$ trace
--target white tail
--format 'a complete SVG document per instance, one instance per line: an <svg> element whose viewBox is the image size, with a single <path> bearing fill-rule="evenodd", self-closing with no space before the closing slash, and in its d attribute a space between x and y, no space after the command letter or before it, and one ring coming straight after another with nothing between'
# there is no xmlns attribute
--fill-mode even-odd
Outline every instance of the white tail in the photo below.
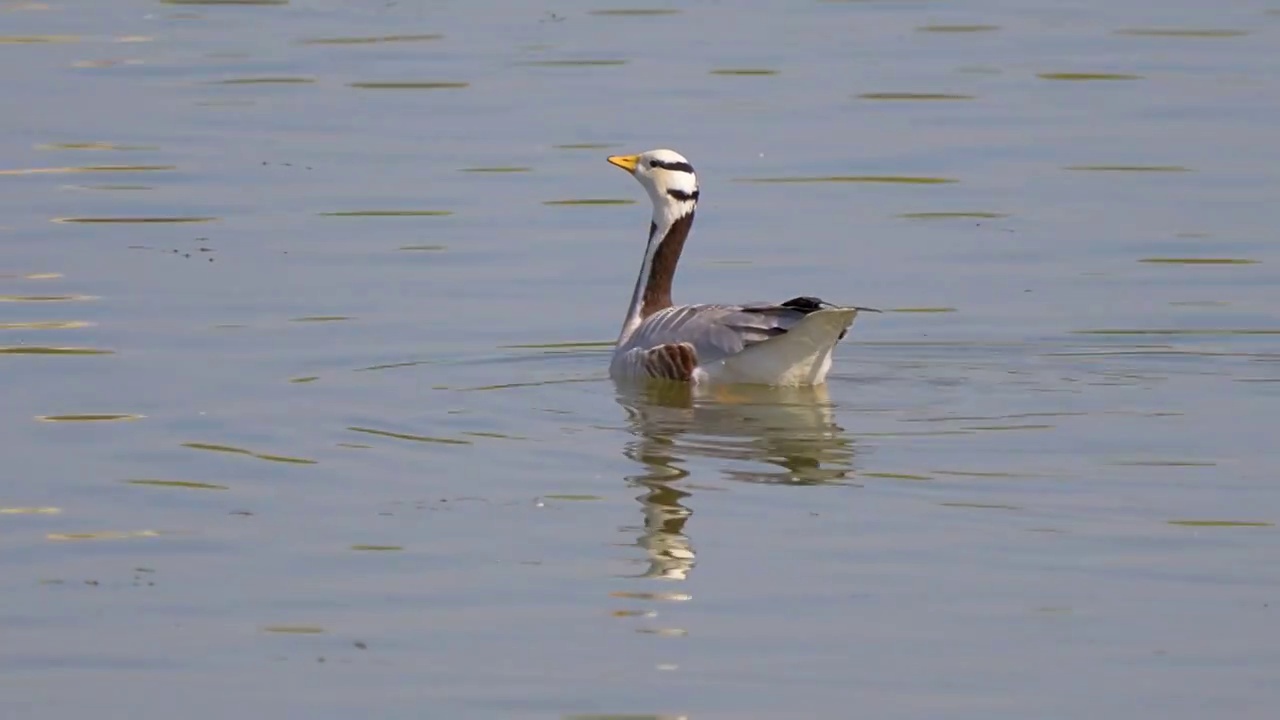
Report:
<svg viewBox="0 0 1280 720"><path fill-rule="evenodd" d="M851 326L858 313L858 308L825 308L812 312L782 335L749 347L738 354L724 360L719 368L707 368L708 378L720 382L762 384L784 386L817 385L823 383L830 368L832 351L844 332Z"/></svg>

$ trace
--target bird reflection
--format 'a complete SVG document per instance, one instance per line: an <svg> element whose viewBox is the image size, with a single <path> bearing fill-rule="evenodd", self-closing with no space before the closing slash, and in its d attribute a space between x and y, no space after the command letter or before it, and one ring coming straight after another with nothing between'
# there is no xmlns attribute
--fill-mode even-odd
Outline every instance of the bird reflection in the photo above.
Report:
<svg viewBox="0 0 1280 720"><path fill-rule="evenodd" d="M644 466L644 471L626 478L629 483L645 491L639 496L645 521L636 544L647 552L650 567L640 576L683 581L694 567L696 555L684 530L692 512L683 502L691 493L677 482L691 475L685 466L700 459L715 460L725 478L744 482L805 485L841 482L853 473L854 442L836 422L825 386L801 388L735 387L730 389L700 390L688 385L657 383L643 387L619 389L618 401L626 410L633 439L624 446L624 455Z"/></svg>

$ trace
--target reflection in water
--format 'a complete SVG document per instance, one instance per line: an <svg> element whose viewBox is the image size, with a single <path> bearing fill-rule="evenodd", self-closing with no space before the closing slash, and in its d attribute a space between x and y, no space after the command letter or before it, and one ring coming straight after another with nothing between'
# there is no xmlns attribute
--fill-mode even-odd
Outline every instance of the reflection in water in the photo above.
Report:
<svg viewBox="0 0 1280 720"><path fill-rule="evenodd" d="M636 544L646 550L651 565L642 577L684 580L695 564L695 554L684 530L692 511L681 502L692 493L675 485L690 474L683 466L690 458L710 458L726 462L725 477L744 482L808 485L841 482L852 472L853 442L835 422L825 386L814 388L771 388L746 386L702 391L689 386L660 383L645 387L621 389L617 400L626 409L633 438L624 448L624 455L646 466L644 473L628 476L627 481L644 489L640 499L645 521Z"/></svg>

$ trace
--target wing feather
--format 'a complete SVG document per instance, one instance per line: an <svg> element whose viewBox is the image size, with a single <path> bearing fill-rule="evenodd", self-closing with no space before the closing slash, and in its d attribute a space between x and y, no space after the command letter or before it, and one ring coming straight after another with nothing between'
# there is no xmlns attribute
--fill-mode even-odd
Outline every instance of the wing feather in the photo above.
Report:
<svg viewBox="0 0 1280 720"><path fill-rule="evenodd" d="M659 346L684 344L691 346L699 364L709 364L740 353L749 347L783 335L810 313L825 307L837 307L816 298L800 297L779 304L757 303L746 305L685 305L666 308L646 318L625 342L626 349L648 350Z"/></svg>

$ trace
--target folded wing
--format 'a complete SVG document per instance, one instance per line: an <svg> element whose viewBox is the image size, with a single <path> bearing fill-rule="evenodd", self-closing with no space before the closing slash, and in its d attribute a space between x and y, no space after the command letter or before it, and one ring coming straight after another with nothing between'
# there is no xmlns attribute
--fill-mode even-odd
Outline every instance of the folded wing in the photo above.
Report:
<svg viewBox="0 0 1280 720"><path fill-rule="evenodd" d="M639 326L626 343L633 348L646 349L678 344L691 346L698 364L710 364L738 354L751 347L783 335L814 311L838 307L813 297L797 297L782 303L755 303L743 305L695 305L673 306L651 315Z"/></svg>

